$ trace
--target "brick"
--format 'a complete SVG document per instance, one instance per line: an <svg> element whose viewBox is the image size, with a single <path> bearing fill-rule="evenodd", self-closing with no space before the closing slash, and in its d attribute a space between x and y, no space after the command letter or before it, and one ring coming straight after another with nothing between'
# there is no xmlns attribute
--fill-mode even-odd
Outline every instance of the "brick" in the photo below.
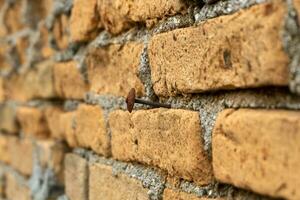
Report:
<svg viewBox="0 0 300 200"><path fill-rule="evenodd" d="M140 63L140 57L143 51L144 45L141 43L134 42L130 42L125 45L111 45L106 48L95 48L89 51L86 62L88 69L88 74L89 80L91 84L91 91L100 94L109 94L119 96L126 96L128 92L131 88L135 88L138 95L142 95L144 92L144 88L142 83L138 77L138 71Z"/></svg>
<svg viewBox="0 0 300 200"><path fill-rule="evenodd" d="M0 46L1 44L0 49L0 70L2 74L8 74L11 69L11 65L8 59L7 58L7 53L9 50L9 46L7 42L8 41L1 40L0 38ZM1 35L1 29L0 31L0 37Z"/></svg>
<svg viewBox="0 0 300 200"><path fill-rule="evenodd" d="M184 13L187 7L187 6L183 1L177 0L173 1L165 0L158 0L134 1L120 0L116 1L102 0L98 0L99 10L101 20L106 30L114 34L117 34L128 29L136 22L144 22L147 20L158 18L163 18L164 16L177 14L178 13Z"/></svg>
<svg viewBox="0 0 300 200"><path fill-rule="evenodd" d="M22 132L27 136L30 136L43 139L43 138L47 138L50 134L46 120L45 115L43 110L39 108L29 107L19 107L17 111L17 117L18 121L20 124Z"/></svg>
<svg viewBox="0 0 300 200"><path fill-rule="evenodd" d="M91 164L89 167L89 199L92 200L102 199L113 200L134 199L145 200L149 199L148 194L147 195L148 190L143 187L141 183L134 179L132 179L123 174L113 175L112 168L109 166L101 165L103 164Z"/></svg>
<svg viewBox="0 0 300 200"><path fill-rule="evenodd" d="M65 158L65 191L67 195L70 200L88 200L88 164L86 160L75 154L67 154Z"/></svg>
<svg viewBox="0 0 300 200"><path fill-rule="evenodd" d="M227 109L218 116L213 135L212 147L213 153L213 163L214 175L219 181L229 183L241 188L250 189L258 193L264 194L275 197L280 197L290 199L300 199L300 193L297 186L300 184L300 177L294 174L299 174L300 164L299 160L300 122L300 116L298 111L270 110L257 110L243 109L237 110Z"/></svg>
<svg viewBox="0 0 300 200"><path fill-rule="evenodd" d="M77 110L76 117L76 123L75 134L79 147L90 148L97 153L102 155L109 156L109 136L106 130L106 123L104 119L104 114L102 110L99 106L95 106L80 104Z"/></svg>
<svg viewBox="0 0 300 200"><path fill-rule="evenodd" d="M298 14L298 22L300 22L300 1L298 0L293 0L293 3L296 10Z"/></svg>
<svg viewBox="0 0 300 200"><path fill-rule="evenodd" d="M62 140L64 139L64 135L61 126L63 126L63 124L61 124L61 120L60 118L64 112L61 107L48 106L50 107L45 108L45 112L44 113L46 121L47 124L50 131L51 137L57 139Z"/></svg>
<svg viewBox="0 0 300 200"><path fill-rule="evenodd" d="M2 103L5 99L4 82L3 84L4 81L3 78L0 77L0 103Z"/></svg>
<svg viewBox="0 0 300 200"><path fill-rule="evenodd" d="M8 153L9 145L9 141L8 137L11 137L9 136L5 136L1 134L0 137L0 160L5 163L9 163L10 161L10 157Z"/></svg>
<svg viewBox="0 0 300 200"><path fill-rule="evenodd" d="M63 113L60 117L60 125L61 131L64 136L65 139L67 143L70 147L77 147L78 145L77 139L75 135L76 117L76 112L65 112L67 113Z"/></svg>
<svg viewBox="0 0 300 200"><path fill-rule="evenodd" d="M20 139L16 137L12 136L8 138L8 153L10 160L8 164L22 174L28 176L32 173L33 165L33 145L30 139Z"/></svg>
<svg viewBox="0 0 300 200"><path fill-rule="evenodd" d="M4 34L6 35L9 34L14 33L22 29L24 26L21 21L21 16L22 12L21 11L22 3L16 2L17 3L12 3L8 8L4 14L3 12L3 19L5 30ZM3 33L1 33L2 35L3 37Z"/></svg>
<svg viewBox="0 0 300 200"><path fill-rule="evenodd" d="M18 126L16 118L16 112L17 106L12 103L3 103L5 104L0 104L0 131L7 133L14 134L18 132Z"/></svg>
<svg viewBox="0 0 300 200"><path fill-rule="evenodd" d="M217 199L202 197L201 198L196 196L196 195L183 192L179 191L175 191L170 189L165 189L163 195L163 200L223 200L220 198L215 198Z"/></svg>
<svg viewBox="0 0 300 200"><path fill-rule="evenodd" d="M6 188L5 190L6 198L12 200L31 200L31 194L30 190L23 177L18 177L20 176L13 173L6 173L5 180L6 178Z"/></svg>
<svg viewBox="0 0 300 200"><path fill-rule="evenodd" d="M286 13L286 4L281 0L277 2L260 4L247 9L242 10L234 14L215 18L205 21L194 27L190 27L176 30L156 35L152 38L149 44L149 59L151 68L153 87L156 94L160 96L166 96L184 93L195 93L222 89L249 88L274 85L281 86L288 84L288 57L284 52L281 35L284 28L284 17Z"/></svg>
<svg viewBox="0 0 300 200"><path fill-rule="evenodd" d="M4 84L7 94L8 98L15 100L22 101L26 101L31 99L44 98L53 98L57 96L54 89L53 76L53 61L45 61L36 65L35 67L21 75L15 74L8 80Z"/></svg>
<svg viewBox="0 0 300 200"><path fill-rule="evenodd" d="M114 111L109 117L109 123L111 131L112 154L114 158L125 161L137 161L151 165L155 165L166 171L173 176L178 176L185 179L194 181L200 184L206 184L210 182L212 177L211 166L208 160L205 152L203 148L203 140L201 136L201 130L198 112L176 109L153 109L149 110L142 110L131 113L122 111Z"/></svg>
<svg viewBox="0 0 300 200"><path fill-rule="evenodd" d="M59 49L57 50L63 50L67 48L69 43L69 23L69 17L65 15L61 15L56 18L56 19L53 26L53 38L57 48Z"/></svg>
<svg viewBox="0 0 300 200"><path fill-rule="evenodd" d="M99 27L100 29L102 27L99 14L97 10L97 0L86 1L84 0L75 0L73 4L72 12L71 14L70 23L71 41L76 42L87 41L92 39L96 36L99 31Z"/></svg>
<svg viewBox="0 0 300 200"><path fill-rule="evenodd" d="M54 67L54 78L55 88L59 96L63 98L78 99L83 99L85 94L88 90L88 86L83 79L74 61L70 61L68 62L61 63L57 63Z"/></svg>

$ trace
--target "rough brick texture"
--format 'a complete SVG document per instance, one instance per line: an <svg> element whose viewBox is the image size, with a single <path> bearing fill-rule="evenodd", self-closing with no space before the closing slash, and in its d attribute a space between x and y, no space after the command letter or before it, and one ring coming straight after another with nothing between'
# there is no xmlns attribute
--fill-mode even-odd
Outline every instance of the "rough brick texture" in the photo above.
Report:
<svg viewBox="0 0 300 200"><path fill-rule="evenodd" d="M206 184L210 182L212 177L210 164L203 148L203 141L201 135L199 116L197 112L181 110L154 109L146 111L137 111L132 113L121 111L115 111L110 116L109 122L111 130L112 154L114 158L126 161L137 161L156 166L168 171L172 175L178 176L189 180L193 180L200 184Z"/></svg>
<svg viewBox="0 0 300 200"><path fill-rule="evenodd" d="M146 200L150 198L148 198L147 189L144 188L141 183L134 179L132 179L123 174L113 175L112 167L99 164L98 163L90 165L89 170L89 200L96 200L100 198L104 198L108 200L114 200L133 199Z"/></svg>
<svg viewBox="0 0 300 200"><path fill-rule="evenodd" d="M281 37L283 29L286 7L282 1L277 2L261 4L228 16L219 17L199 24L195 27L190 27L176 30L154 36L150 41L149 50L149 56L154 87L156 94L163 96L173 95L183 93L195 93L214 90L253 87L272 85L288 85L288 57L284 52ZM257 41L262 41L258 45Z"/></svg>
<svg viewBox="0 0 300 200"><path fill-rule="evenodd" d="M300 165L298 158L299 157L300 117L299 113L295 111L285 111L279 110L275 111L261 110L250 110L246 109L236 110L229 109L221 113L218 117L213 136L213 164L214 174L218 180L233 184L239 187L252 189L254 191L276 197L283 197L289 199L298 199L299 195L298 186L300 181L299 177L294 175L299 173Z"/></svg>
<svg viewBox="0 0 300 200"><path fill-rule="evenodd" d="M171 190L172 189L166 189L164 190L163 199L166 200L213 200L212 198L198 197L196 195L183 192ZM220 198L216 198L218 199L214 199L217 200L223 200Z"/></svg>
<svg viewBox="0 0 300 200"><path fill-rule="evenodd" d="M144 88L141 81L138 77L138 73L140 61L140 57L142 53L144 46L142 43L133 42L125 45L111 45L106 48L97 48L91 49L87 58L86 62L88 69L88 75L91 85L91 91L100 94L109 94L119 96L126 96L128 92L131 88L135 88L139 96L144 93Z"/></svg>
<svg viewBox="0 0 300 200"><path fill-rule="evenodd" d="M20 180L20 179L21 178L14 174L7 173L5 177L6 183L6 188L5 193L7 198L13 200L31 200L31 194L30 190L28 186L24 180Z"/></svg>

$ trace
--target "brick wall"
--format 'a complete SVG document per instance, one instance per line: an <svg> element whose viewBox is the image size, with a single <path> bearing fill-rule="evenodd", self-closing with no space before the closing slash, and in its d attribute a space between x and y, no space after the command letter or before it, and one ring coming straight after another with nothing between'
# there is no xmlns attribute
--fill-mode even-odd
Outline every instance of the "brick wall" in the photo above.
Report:
<svg viewBox="0 0 300 200"><path fill-rule="evenodd" d="M300 0L146 0L142 1L120 0L0 0L0 200L173 200L187 200L300 199ZM131 111L133 92L131 88L135 89L136 98L162 104L171 108L155 107L136 103ZM130 98L125 99L131 89Z"/></svg>

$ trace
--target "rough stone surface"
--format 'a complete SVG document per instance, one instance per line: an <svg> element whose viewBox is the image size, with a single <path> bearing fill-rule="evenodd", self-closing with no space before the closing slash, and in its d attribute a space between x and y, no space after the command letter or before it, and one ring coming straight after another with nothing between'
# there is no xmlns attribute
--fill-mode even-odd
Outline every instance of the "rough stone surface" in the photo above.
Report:
<svg viewBox="0 0 300 200"><path fill-rule="evenodd" d="M39 64L35 67L28 71L24 74L20 75L14 74L10 79L5 81L4 86L7 93L8 98L15 100L22 101L26 101L31 99L42 98L53 98L57 96L54 90L53 79L53 72L52 74L53 66L53 61L46 61Z"/></svg>
<svg viewBox="0 0 300 200"><path fill-rule="evenodd" d="M198 197L195 195L183 192L171 190L172 189L165 189L164 192L163 199L166 200L213 200L212 198ZM218 199L214 199L217 200L221 200L220 198L216 198Z"/></svg>
<svg viewBox="0 0 300 200"><path fill-rule="evenodd" d="M5 99L5 98L4 83L3 84L4 80L3 82L3 78L0 77L0 103L4 101Z"/></svg>
<svg viewBox="0 0 300 200"><path fill-rule="evenodd" d="M50 134L49 130L43 109L36 108L32 107L19 107L17 111L17 118L19 123L21 127L22 132L27 136L30 136L38 138L47 138Z"/></svg>
<svg viewBox="0 0 300 200"><path fill-rule="evenodd" d="M86 160L75 154L67 154L65 158L65 190L66 194L70 200L88 200L88 176L89 178L88 169L88 164Z"/></svg>
<svg viewBox="0 0 300 200"><path fill-rule="evenodd" d="M178 176L185 179L194 181L200 184L206 184L210 182L212 177L210 164L203 148L204 144L201 135L201 131L198 113L194 111L166 109L152 109L150 110L143 110L130 113L126 111L114 111L109 118L109 124L111 129L112 139L112 154L114 158L126 161L137 161L151 165L157 166L174 176Z"/></svg>
<svg viewBox="0 0 300 200"><path fill-rule="evenodd" d="M92 200L102 199L113 200L134 199L145 200L149 199L147 194L148 190L144 188L140 182L134 179L132 179L127 176L123 174L119 174L115 175L113 173L112 167L97 163L89 166L89 199Z"/></svg>
<svg viewBox="0 0 300 200"><path fill-rule="evenodd" d="M298 15L298 22L300 22L300 1L298 0L293 0L294 7L296 8Z"/></svg>
<svg viewBox="0 0 300 200"><path fill-rule="evenodd" d="M94 38L98 32L99 28L101 28L101 25L99 13L97 11L97 0L85 1L87 0L75 0L73 3L72 13L71 16L70 21L71 41L78 42L83 41L87 41Z"/></svg>
<svg viewBox="0 0 300 200"><path fill-rule="evenodd" d="M299 173L300 164L297 158L299 157L300 125L300 114L296 111L272 110L258 110L242 109L238 110L228 109L219 114L213 134L213 164L214 174L217 179L223 182L229 183L242 188L249 189L262 194L290 199L298 199L300 194L297 187L300 183L299 177L294 175Z"/></svg>
<svg viewBox="0 0 300 200"><path fill-rule="evenodd" d="M61 133L65 139L67 143L70 147L77 147L78 145L77 139L75 135L76 119L76 113L74 110L73 112L69 112L63 113L60 117L60 125Z"/></svg>
<svg viewBox="0 0 300 200"><path fill-rule="evenodd" d="M180 13L186 13L187 4L183 1L179 0L172 1L168 0L148 0L144 1L122 0L113 1L105 0L98 0L99 10L102 22L106 30L107 30L113 34L117 34L130 28L136 22L140 22L144 23L148 20L154 20L158 18L160 19L166 16L174 15Z"/></svg>
<svg viewBox="0 0 300 200"><path fill-rule="evenodd" d="M59 63L55 64L54 69L54 79L55 89L59 96L63 98L74 99L83 99L85 94L88 90L88 86L82 78L78 69L75 62L73 61L68 61L70 62Z"/></svg>
<svg viewBox="0 0 300 200"><path fill-rule="evenodd" d="M7 198L13 200L31 200L31 193L29 188L26 183L24 179L22 179L18 176L14 174L8 173L5 176L6 182L6 186L5 193Z"/></svg>
<svg viewBox="0 0 300 200"><path fill-rule="evenodd" d="M18 125L16 119L16 112L17 106L14 104L10 102L6 102L8 103L0 104L0 130L3 132L15 134L13 133L17 133L18 129Z"/></svg>
<svg viewBox="0 0 300 200"><path fill-rule="evenodd" d="M63 124L61 124L61 118L60 120L61 115L65 112L59 107L50 106L46 108L44 113L46 121L47 124L52 138L60 139L64 139L64 135L61 126L63 126Z"/></svg>
<svg viewBox="0 0 300 200"><path fill-rule="evenodd" d="M75 135L77 139L78 145L85 148L90 148L99 154L107 156L109 155L109 136L106 130L106 124L104 118L104 114L102 110L99 106L94 106L81 104L78 108L76 114L76 122Z"/></svg>
<svg viewBox="0 0 300 200"><path fill-rule="evenodd" d="M105 48L95 48L89 51L86 62L88 69L88 74L89 80L91 84L91 91L100 94L109 94L119 96L126 96L131 88L135 88L139 96L144 93L144 87L142 83L138 77L138 72L140 61L140 57L143 51L144 44L135 42L131 42L124 45L111 45Z"/></svg>
<svg viewBox="0 0 300 200"><path fill-rule="evenodd" d="M242 10L232 15L215 18L202 23L195 27L180 29L154 36L151 40L149 46L149 57L152 75L152 79L155 93L162 96L173 95L183 93L195 93L199 92L223 89L246 88L274 85L280 86L288 84L288 57L284 52L281 38L284 22L284 17L286 13L286 5L281 1L274 3L267 3L254 6L248 9Z"/></svg>
<svg viewBox="0 0 300 200"><path fill-rule="evenodd" d="M0 135L0 157L1 161L5 163L9 163L11 159L9 154L8 153L9 143L9 139L7 138L11 136L8 136Z"/></svg>

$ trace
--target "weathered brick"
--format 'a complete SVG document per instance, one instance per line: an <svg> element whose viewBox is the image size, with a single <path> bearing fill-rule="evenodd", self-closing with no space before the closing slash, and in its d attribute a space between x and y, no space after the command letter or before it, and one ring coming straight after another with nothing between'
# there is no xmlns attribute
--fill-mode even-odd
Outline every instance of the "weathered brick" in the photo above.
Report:
<svg viewBox="0 0 300 200"><path fill-rule="evenodd" d="M31 99L40 98L53 98L57 96L54 89L53 76L53 61L45 61L36 65L35 67L24 74L20 75L15 74L8 80L4 82L5 89L7 93L8 98L15 100L22 101L26 101Z"/></svg>
<svg viewBox="0 0 300 200"><path fill-rule="evenodd" d="M0 137L0 157L1 161L5 163L9 163L10 161L10 157L8 153L9 144L9 140L8 138L12 136L5 136L1 134Z"/></svg>
<svg viewBox="0 0 300 200"><path fill-rule="evenodd" d="M15 104L11 103L3 103L5 104L0 104L0 131L6 132L7 133L11 133L13 134L18 132L18 126L16 118L16 111L17 107Z"/></svg>
<svg viewBox="0 0 300 200"><path fill-rule="evenodd" d="M17 117L18 121L20 124L22 132L27 136L32 136L38 138L47 138L50 134L43 109L31 107L19 107L17 111Z"/></svg>
<svg viewBox="0 0 300 200"><path fill-rule="evenodd" d="M63 108L50 106L46 108L44 113L45 117L51 136L52 137L56 139L60 139L60 140L64 139L64 135L61 126L63 126L63 124L61 124L61 118L60 120L61 115L65 112L61 109Z"/></svg>
<svg viewBox="0 0 300 200"><path fill-rule="evenodd" d="M242 88L249 88L273 85L280 86L288 84L288 57L284 52L281 35L284 27L284 22L286 11L286 3L280 0L275 2L260 4L247 9L242 10L234 14L215 18L201 23L197 26L180 29L156 35L151 40L149 46L149 57L152 75L152 79L155 93L161 96L173 95L183 93L195 93L212 90Z"/></svg>
<svg viewBox="0 0 300 200"><path fill-rule="evenodd" d="M63 14L63 15L58 16L55 21L53 27L53 37L56 47L57 45L58 50L63 50L67 48L69 43L69 23L69 17Z"/></svg>
<svg viewBox="0 0 300 200"><path fill-rule="evenodd" d="M2 30L5 31L3 34L1 30L1 32L2 36L5 35L9 34L14 33L22 29L24 26L21 21L21 16L22 12L21 11L22 3L18 2L16 3L12 3L8 8L4 14L3 12L3 17L4 27Z"/></svg>
<svg viewBox="0 0 300 200"><path fill-rule="evenodd" d="M67 154L65 158L65 191L67 195L70 200L88 200L88 164L86 160L75 154Z"/></svg>
<svg viewBox="0 0 300 200"><path fill-rule="evenodd" d="M76 112L72 111L74 112L69 112L63 113L60 117L60 125L61 131L67 143L70 147L77 147L78 145L77 139L75 135L76 117Z"/></svg>
<svg viewBox="0 0 300 200"><path fill-rule="evenodd" d="M300 22L300 1L298 0L293 0L293 3L296 10L298 14L298 22Z"/></svg>
<svg viewBox="0 0 300 200"><path fill-rule="evenodd" d="M71 40L75 42L87 41L93 39L99 31L99 28L101 28L101 23L99 14L97 10L97 0L92 0L88 1L84 0L74 0L73 5L72 12L70 20L70 24Z"/></svg>
<svg viewBox="0 0 300 200"><path fill-rule="evenodd" d="M170 189L165 189L164 192L163 196L163 200L223 200L220 198L215 198L217 199L202 197L201 198L196 196L196 195L183 192L179 191L175 191Z"/></svg>
<svg viewBox="0 0 300 200"><path fill-rule="evenodd" d="M88 90L88 86L83 79L74 61L68 61L70 62L58 63L54 66L54 79L55 87L56 91L60 97L64 98L79 99L83 99L85 94Z"/></svg>
<svg viewBox="0 0 300 200"><path fill-rule="evenodd" d="M298 187L300 184L300 177L295 175L300 173L300 164L299 159L300 153L299 149L300 133L300 115L298 111L270 110L256 110L244 109L236 110L228 109L219 114L213 134L212 151L213 149L213 164L214 174L217 179L223 182L229 183L241 188L250 189L256 192L276 197L281 197L289 199L300 199L300 194Z"/></svg>
<svg viewBox="0 0 300 200"><path fill-rule="evenodd" d="M2 103L5 99L4 82L3 84L4 80L3 82L3 78L0 77L0 103Z"/></svg>
<svg viewBox="0 0 300 200"><path fill-rule="evenodd" d="M130 28L134 22L144 22L147 20L158 18L163 18L164 16L177 14L178 13L185 13L187 6L184 1L177 0L173 1L167 0L155 0L137 1L119 0L115 1L103 0L98 0L99 9L100 17L101 15L101 20L106 30L107 30L114 34L117 34L121 32Z"/></svg>
<svg viewBox="0 0 300 200"><path fill-rule="evenodd" d="M135 88L138 95L144 94L144 88L142 83L138 77L138 72L140 61L140 57L142 53L144 47L143 43L131 42L124 45L111 45L105 48L97 48L90 50L86 61L88 69L88 74L89 80L91 84L91 91L100 94L110 94L120 96L126 96L128 92L131 88Z"/></svg>
<svg viewBox="0 0 300 200"><path fill-rule="evenodd" d="M76 122L75 135L79 146L87 148L90 148L97 153L102 155L109 156L109 136L106 130L106 125L102 109L98 106L94 106L81 104L78 108L76 114Z"/></svg>
<svg viewBox="0 0 300 200"><path fill-rule="evenodd" d="M145 200L149 199L148 194L147 195L148 190L144 188L140 182L134 179L130 178L123 174L113 175L112 168L109 166L101 165L103 164L91 164L89 167L89 199L92 200L102 199L113 200L134 199Z"/></svg>
<svg viewBox="0 0 300 200"><path fill-rule="evenodd" d="M152 109L137 111L132 113L121 111L116 111L111 114L109 118L109 123L111 130L112 154L114 158L126 161L137 161L151 165L157 166L164 170L167 170L169 174L181 177L188 180L192 180L200 184L206 184L210 182L212 177L211 166L206 156L203 146L203 140L201 136L201 130L198 112L185 110L167 109Z"/></svg>
<svg viewBox="0 0 300 200"><path fill-rule="evenodd" d="M25 182L24 178L14 173L6 173L5 177L6 183L5 181L6 185L5 190L6 198L12 200L31 200L31 193L26 181Z"/></svg>

